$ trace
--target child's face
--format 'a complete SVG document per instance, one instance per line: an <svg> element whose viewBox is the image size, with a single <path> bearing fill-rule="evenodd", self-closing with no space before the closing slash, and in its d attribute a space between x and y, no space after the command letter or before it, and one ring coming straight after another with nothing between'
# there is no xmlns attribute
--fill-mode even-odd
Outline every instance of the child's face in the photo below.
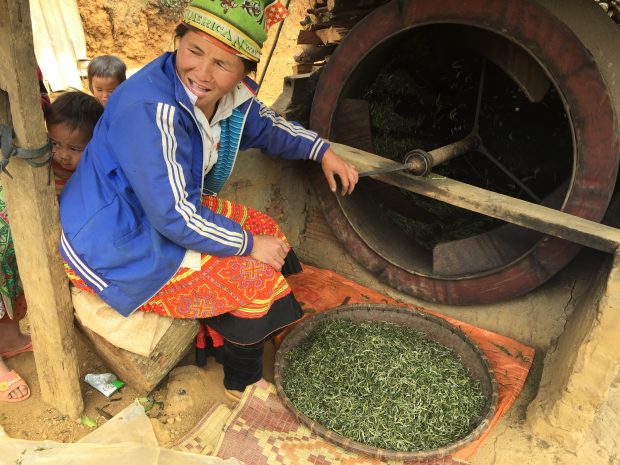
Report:
<svg viewBox="0 0 620 465"><path fill-rule="evenodd" d="M90 139L90 137L78 128L73 130L64 123L50 125L48 128L48 135L52 144L52 153L54 161L60 165L64 169L74 171L77 167L83 152Z"/></svg>
<svg viewBox="0 0 620 465"><path fill-rule="evenodd" d="M90 85L90 89L94 97L104 106L105 106L110 95L120 84L115 77L111 77L93 76Z"/></svg>

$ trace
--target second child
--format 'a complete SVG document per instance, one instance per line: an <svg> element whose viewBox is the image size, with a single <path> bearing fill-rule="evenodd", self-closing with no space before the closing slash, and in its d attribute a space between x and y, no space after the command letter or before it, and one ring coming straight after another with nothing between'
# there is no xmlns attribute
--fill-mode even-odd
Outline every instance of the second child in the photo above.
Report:
<svg viewBox="0 0 620 465"><path fill-rule="evenodd" d="M126 80L126 66L124 62L115 56L107 55L94 57L87 67L88 82L90 91L97 100L104 106L105 106L110 95L120 84Z"/></svg>
<svg viewBox="0 0 620 465"><path fill-rule="evenodd" d="M94 129L103 112L104 108L96 98L80 91L66 92L60 96L49 106L44 111L48 134L52 147L52 169L54 173L57 195L59 195L66 182L76 169L85 148L92 137Z"/></svg>

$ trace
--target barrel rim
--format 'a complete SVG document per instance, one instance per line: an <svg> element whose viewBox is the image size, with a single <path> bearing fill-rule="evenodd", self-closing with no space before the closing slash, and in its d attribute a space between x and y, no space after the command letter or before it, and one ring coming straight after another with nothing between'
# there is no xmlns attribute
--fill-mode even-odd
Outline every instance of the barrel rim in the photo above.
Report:
<svg viewBox="0 0 620 465"><path fill-rule="evenodd" d="M524 0L518 4L506 0L492 3L476 0L472 2L390 2L374 10L354 26L322 70L314 96L310 117L310 127L328 138L341 90L339 82L347 82L355 68L349 62L363 60L369 52L366 45L380 43L403 29L427 25L451 23L481 28L509 39L528 50L545 69L562 95L570 118L574 141L574 170L562 211L596 221L603 217L614 191L620 156L620 129L617 117L620 111L620 104L598 63L580 36L568 27L560 16L538 1ZM582 248L578 245L555 237L545 236L529 250L511 262L485 273L454 277L424 275L414 270L404 270L373 250L346 219L338 201L317 171L312 183L328 223L345 250L368 271L381 281L403 292L429 301L455 305L487 304L506 300L526 293L541 285L567 265ZM579 5L590 20L608 21L602 14L592 18L596 5ZM549 38L550 29L555 33Z"/></svg>

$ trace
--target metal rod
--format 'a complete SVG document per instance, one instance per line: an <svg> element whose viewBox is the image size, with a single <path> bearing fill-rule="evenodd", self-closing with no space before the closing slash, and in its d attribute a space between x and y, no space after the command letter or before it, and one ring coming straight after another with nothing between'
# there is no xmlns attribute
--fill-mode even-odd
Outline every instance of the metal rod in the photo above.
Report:
<svg viewBox="0 0 620 465"><path fill-rule="evenodd" d="M534 200L539 204L542 200L526 185L518 178L504 166L501 162L491 155L483 145L482 145L476 150L485 156L494 164L505 174L512 180L526 193Z"/></svg>
<svg viewBox="0 0 620 465"><path fill-rule="evenodd" d="M430 151L429 152L419 149L412 150L406 155L404 164L395 164L391 166L368 171L360 173L359 176L363 177L392 172L405 170L414 175L419 176L424 176L428 174L434 166L478 148L480 144L480 138L476 135L468 135L464 139Z"/></svg>
<svg viewBox="0 0 620 465"><path fill-rule="evenodd" d="M477 149L482 144L480 139L476 134L471 134L458 141L436 149L432 150L428 152L432 159L432 168L444 162L466 153Z"/></svg>
<svg viewBox="0 0 620 465"><path fill-rule="evenodd" d="M538 203L542 202L540 198L502 163L490 154L483 144L479 135L479 121L486 69L486 60L482 60L480 79L478 89L474 119L471 133L463 139L439 148L427 152L423 150L417 149L410 151L405 158L405 163L360 173L360 177L376 175L399 171L407 171L411 174L418 176L426 176L432 168L444 162L471 151L478 151L486 157L529 196Z"/></svg>
<svg viewBox="0 0 620 465"><path fill-rule="evenodd" d="M479 84L475 111L474 120L472 127L472 134L478 134L479 126L479 118L481 107L481 102L483 93L485 73L486 73L486 61L483 57L481 68L481 72Z"/></svg>
<svg viewBox="0 0 620 465"><path fill-rule="evenodd" d="M484 82L486 71L486 60L482 58L481 70L474 119L471 135L478 137L479 145L476 149L488 159L535 201L540 204L541 199L526 185L504 165L497 159L490 154L479 138L479 117L481 109L481 104L484 86Z"/></svg>

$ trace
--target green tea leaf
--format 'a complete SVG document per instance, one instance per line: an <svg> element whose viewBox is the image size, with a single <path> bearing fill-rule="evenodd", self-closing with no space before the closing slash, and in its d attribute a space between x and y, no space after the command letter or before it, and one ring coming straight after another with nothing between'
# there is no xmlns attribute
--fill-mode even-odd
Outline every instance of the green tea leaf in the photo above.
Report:
<svg viewBox="0 0 620 465"><path fill-rule="evenodd" d="M447 445L467 435L478 423L486 400L477 381L472 378L455 353L436 342L425 339L420 332L391 323L369 323L333 320L322 323L300 344L286 354L288 364L283 374L283 389L296 408L312 419L342 435L368 445L391 450L404 451L428 450Z"/></svg>
<svg viewBox="0 0 620 465"><path fill-rule="evenodd" d="M97 427L97 425L96 421L89 417L85 415L83 416L82 416L80 421L81 423L82 424L88 427L95 428Z"/></svg>

